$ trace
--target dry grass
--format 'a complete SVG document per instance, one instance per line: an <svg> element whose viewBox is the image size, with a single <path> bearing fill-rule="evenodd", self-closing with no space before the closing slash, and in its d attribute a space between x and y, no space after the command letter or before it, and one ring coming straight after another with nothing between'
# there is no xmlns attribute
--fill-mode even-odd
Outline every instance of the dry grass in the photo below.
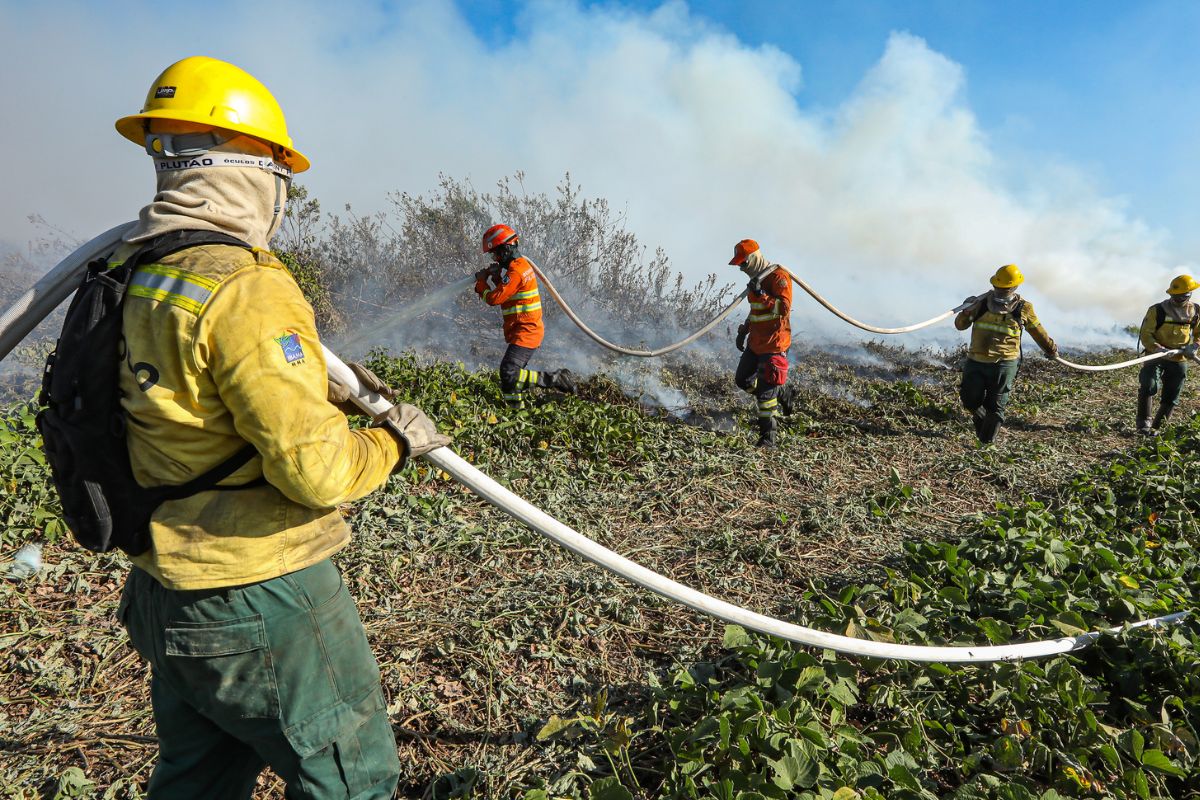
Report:
<svg viewBox="0 0 1200 800"><path fill-rule="evenodd" d="M481 468L509 468L511 488L603 544L682 582L768 614L798 619L797 599L813 576L837 576L853 582L893 556L907 537L953 538L966 518L1020 495L1049 495L1075 471L1129 445L1136 370L1082 376L1031 358L1019 377L1011 422L996 448L979 450L956 403L957 373L935 358L873 346L869 363L851 364L814 353L795 353L803 400L776 453L756 452L744 427L749 405L713 373L679 366L669 380L702 405L698 419L736 415L741 427L733 434L713 433L649 411L642 423L648 456L613 451L607 459L588 460L567 449L511 462L476 452ZM580 766L568 748L531 740L540 723L607 688L611 704L637 706L649 675L696 659L720 644L721 625L637 590L559 550L453 486L426 474L414 486L398 479L383 493L349 511L359 537L338 559L380 662L403 765L402 797L430 796L432 781L467 765L479 771L482 796L507 797L538 781L565 781ZM113 618L125 566L120 558L94 558L69 547L50 546L44 554L49 567L31 582L0 584L0 774L13 797L52 797L56 777L76 765L113 797L138 796L156 756L146 671ZM629 404L595 382L584 395ZM262 797L282 797L279 782L264 774ZM411 509L411 497L433 501L429 508Z"/></svg>

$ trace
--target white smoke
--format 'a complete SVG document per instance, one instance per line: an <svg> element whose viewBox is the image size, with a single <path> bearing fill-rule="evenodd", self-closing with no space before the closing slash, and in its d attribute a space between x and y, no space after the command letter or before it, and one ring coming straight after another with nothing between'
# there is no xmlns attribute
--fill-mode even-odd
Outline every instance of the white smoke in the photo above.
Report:
<svg viewBox="0 0 1200 800"><path fill-rule="evenodd" d="M134 215L153 190L152 170L145 154L113 132L113 119L137 110L152 79L162 67L187 54L206 53L237 63L263 79L283 103L296 144L316 165L303 181L329 210L351 201L360 213L384 208L388 191L431 189L439 172L472 179L479 187L522 169L532 190L548 190L569 170L585 191L626 209L628 225L649 246L663 245L681 271L697 279L724 267L734 242L748 235L855 317L884 326L927 318L986 288L987 277L1002 263L1017 262L1029 277L1025 289L1051 334L1065 344L1112 342L1116 326L1137 322L1182 266L1171 259L1169 238L1114 198L1100 195L1084 173L1067 163L1003 163L965 98L965 71L914 34L895 33L879 44L881 56L849 96L831 110L805 107L801 63L772 46L751 47L676 1L650 12L534 0L518 8L502 35L478 37L449 0L419 0L394 7L349 0L334 11L323 3L278 1L253 4L210 3L204 15L236 24L197 24L189 7L166 4L147 14L140 3L0 4L0 86L18 123L0 129L6 152L47 156L10 159L0 205L0 240L29 239L24 216L37 212L83 238ZM856 335L798 294L795 323L853 340Z"/></svg>

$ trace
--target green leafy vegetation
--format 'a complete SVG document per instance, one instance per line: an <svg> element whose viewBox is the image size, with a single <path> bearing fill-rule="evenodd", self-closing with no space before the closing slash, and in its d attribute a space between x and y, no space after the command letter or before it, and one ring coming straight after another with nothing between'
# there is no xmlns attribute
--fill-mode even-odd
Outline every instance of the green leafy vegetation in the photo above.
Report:
<svg viewBox="0 0 1200 800"><path fill-rule="evenodd" d="M27 541L58 541L66 532L57 495L49 480L48 469L35 424L35 408L30 404L21 404L10 409L0 417L0 529L0 543L5 546L18 545Z"/></svg>
<svg viewBox="0 0 1200 800"><path fill-rule="evenodd" d="M791 646L702 618L630 587L550 544L486 506L431 467L418 462L393 478L385 490L345 509L357 538L338 558L378 657L404 769L400 796L440 798L955 798L1181 798L1200 795L1196 726L1199 689L1195 623L1107 636L1085 651L1043 660L980 666L921 665L847 658ZM1200 425L1186 420L1161 439L1138 443L1128 436L1135 374L1078 377L1031 360L1015 390L1036 399L1037 413L1016 411L997 448L978 449L955 408L956 376L944 360L872 345L869 366L798 351L799 411L784 423L783 449L766 455L752 448L751 403L702 357L671 365L658 377L688 397L688 414L644 407L607 376L590 377L577 398L543 393L534 407L514 414L502 406L494 372L379 353L370 365L455 437L455 450L542 508L654 570L750 608L817 628L888 641L937 644L994 643L1064 636L1191 607L1197 579L1196 462ZM5 410L0 428L4 557L25 541L49 539L45 568L34 580L0 583L0 798L139 797L155 753L146 671L113 618L126 561L82 553L63 535L28 405ZM281 797L279 780L266 774L259 795Z"/></svg>

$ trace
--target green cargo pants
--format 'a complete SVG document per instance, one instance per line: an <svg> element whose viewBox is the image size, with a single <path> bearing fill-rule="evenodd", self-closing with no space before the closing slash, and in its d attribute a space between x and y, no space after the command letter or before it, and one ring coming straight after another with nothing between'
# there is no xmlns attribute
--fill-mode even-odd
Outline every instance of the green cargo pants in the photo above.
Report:
<svg viewBox="0 0 1200 800"><path fill-rule="evenodd" d="M117 611L136 649L152 666L151 695L160 751L149 785L150 800L249 798L258 775L267 764L287 783L286 797L300 799L346 798L364 800L392 798L400 774L397 750L381 690L379 672L355 605L336 568L325 560L298 572L244 587L189 591L169 591L142 569L131 570Z"/></svg>
<svg viewBox="0 0 1200 800"><path fill-rule="evenodd" d="M1161 385L1162 395L1160 399L1160 408L1170 410L1177 406L1187 373L1187 363L1163 359L1145 363L1139 373L1139 387L1150 396L1158 394Z"/></svg>
<svg viewBox="0 0 1200 800"><path fill-rule="evenodd" d="M964 408L973 412L981 407L985 412L996 415L1002 422L1005 416L1005 409L1018 372L1020 361L1014 360L991 363L978 362L969 358L964 360L960 396Z"/></svg>

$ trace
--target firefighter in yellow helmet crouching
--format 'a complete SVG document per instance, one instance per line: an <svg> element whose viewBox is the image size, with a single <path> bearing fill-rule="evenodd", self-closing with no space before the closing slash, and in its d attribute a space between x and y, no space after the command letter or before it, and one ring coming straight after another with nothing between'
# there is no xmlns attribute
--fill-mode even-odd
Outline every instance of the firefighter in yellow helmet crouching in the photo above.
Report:
<svg viewBox="0 0 1200 800"><path fill-rule="evenodd" d="M964 362L960 396L964 407L970 412L977 437L982 444L991 444L1005 419L1005 409L1018 372L1022 356L1021 342L1023 332L1027 330L1048 358L1057 358L1057 347L1041 325L1030 302L1020 297L1015 290L1025 279L1016 264L1001 266L990 280L992 289L981 296L967 298L967 307L956 316L955 327L959 330L971 329L971 339L967 357Z"/></svg>
<svg viewBox="0 0 1200 800"><path fill-rule="evenodd" d="M376 426L352 430L334 401L348 398L346 388L330 385L312 310L286 268L267 248L282 218L290 177L310 164L293 146L282 111L267 87L235 65L194 56L169 66L152 84L141 112L117 120L117 130L153 157L158 190L109 262L135 264L123 310L125 351L119 377L132 472L140 486L187 485L224 467L225 478L157 506L124 589L118 614L137 650L152 666L151 696L160 751L147 791L154 798L250 798L259 772L267 765L286 782L288 798L391 798L397 785L400 765L376 665L354 602L329 557L349 544L350 531L337 508L377 490L406 460L449 442L420 410L402 403L375 420ZM366 369L354 366L358 377L378 393L390 390Z"/></svg>
<svg viewBox="0 0 1200 800"><path fill-rule="evenodd" d="M1140 329L1140 343L1147 353L1194 347L1200 322L1200 309L1191 300L1192 292L1200 286L1191 275L1178 275L1172 280L1167 291L1169 298L1148 308ZM1186 354L1180 353L1148 362L1140 369L1136 424L1138 434L1153 435L1167 421L1178 403L1187 372ZM1151 410L1154 397L1162 389L1157 411L1151 422Z"/></svg>

